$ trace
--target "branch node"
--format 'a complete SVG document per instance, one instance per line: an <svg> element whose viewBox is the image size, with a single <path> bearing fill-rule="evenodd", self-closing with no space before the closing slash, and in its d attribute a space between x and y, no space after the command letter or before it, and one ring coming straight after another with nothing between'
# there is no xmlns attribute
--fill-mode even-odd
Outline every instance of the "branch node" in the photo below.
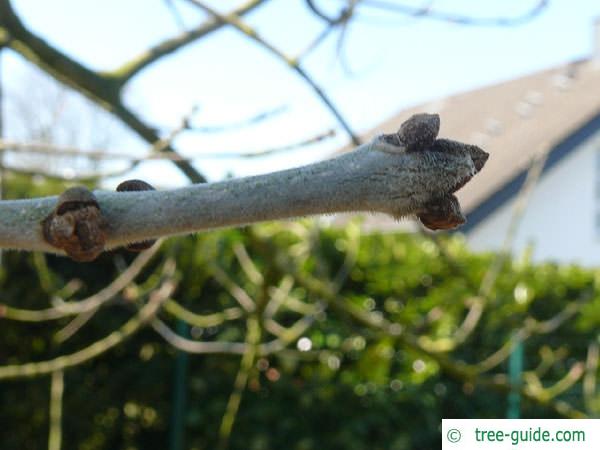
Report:
<svg viewBox="0 0 600 450"><path fill-rule="evenodd" d="M105 245L107 224L101 213L99 205L93 193L83 186L78 186L66 190L58 199L55 209L42 222L42 227L44 240L54 247L61 249L71 258L81 262L94 260L104 249Z"/></svg>
<svg viewBox="0 0 600 450"><path fill-rule="evenodd" d="M141 191L156 190L153 186L146 182L142 180L136 179L127 180L119 184L116 189L117 192ZM143 240L145 241L136 242L129 244L124 247L131 252L140 252L148 249L155 244L156 240Z"/></svg>
<svg viewBox="0 0 600 450"><path fill-rule="evenodd" d="M384 134L382 137L385 142L397 148L393 150L390 148L390 152L410 151L415 152L424 151L430 148L434 144L440 128L440 118L438 114L432 114L422 113L413 115L402 124L396 133Z"/></svg>
<svg viewBox="0 0 600 450"><path fill-rule="evenodd" d="M439 132L440 126L440 118L438 114L431 114L424 113L420 114L416 114L411 117L402 124L398 132L398 136L406 145L409 151L422 151L430 147L434 142Z"/></svg>
<svg viewBox="0 0 600 450"><path fill-rule="evenodd" d="M450 194L434 200L427 204L424 211L418 214L418 218L424 226L431 230L443 230L452 229L465 223L466 219L462 213L460 207L458 200L454 195Z"/></svg>

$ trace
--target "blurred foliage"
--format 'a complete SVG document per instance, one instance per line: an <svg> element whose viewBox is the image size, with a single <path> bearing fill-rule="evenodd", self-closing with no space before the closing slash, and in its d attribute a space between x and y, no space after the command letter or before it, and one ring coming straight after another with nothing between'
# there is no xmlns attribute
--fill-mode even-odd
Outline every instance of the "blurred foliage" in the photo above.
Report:
<svg viewBox="0 0 600 450"><path fill-rule="evenodd" d="M154 287L164 257L175 256L179 283L174 299L194 313L206 314L240 306L213 274L218 266L257 303L255 315L261 320L275 292L292 279L286 298L301 305L326 305L316 313L314 324L303 334L301 346L296 339L286 349L254 360L229 442L229 449L251 450L282 449L430 449L439 447L441 418L501 418L506 416L507 390L491 382L507 372L505 357L485 375L472 375L451 368L475 367L505 344L523 324L555 318L569 305L581 305L577 311L548 332L531 334L525 342L525 370L547 387L563 379L575 362L588 359L588 346L597 344L600 321L599 272L568 266L530 264L526 257L503 262L486 299L483 314L472 333L447 351L428 352L414 342L451 342L480 292L480 284L496 260L496 254L470 254L459 234L433 240L427 236L395 234L362 235L356 222L343 229L321 228L313 221L276 223L170 239L134 283L109 302L72 338L59 345L53 335L73 318L37 323L1 321L0 365L44 360L76 351L113 331L136 312L131 293ZM65 449L168 449L169 422L172 411L173 369L176 352L148 327L117 348L65 373L63 440ZM51 306L57 295L82 299L110 283L134 257L122 251L108 252L93 263L82 264L51 255L5 252L0 273L1 304L37 310ZM218 445L220 425L240 366L240 354L191 355L186 393L186 449L213 449ZM47 447L49 376L0 382L0 445L3 450L36 450ZM584 395L580 381L544 400L533 395L523 402L522 417L561 417L552 403L567 404L594 417L600 403L595 392ZM214 327L190 329L196 340L245 342L246 322L244 317ZM253 281L238 254L243 247L264 279L264 284ZM278 323L288 328L302 315L291 308L282 308L276 315ZM394 325L387 332L360 320L361 313L375 322L383 320ZM329 299L305 281L310 280L335 293ZM159 316L174 329L177 320L162 311ZM261 327L261 342L274 339ZM11 185L21 197L23 187L16 182ZM59 186L46 186L46 193L59 191Z"/></svg>

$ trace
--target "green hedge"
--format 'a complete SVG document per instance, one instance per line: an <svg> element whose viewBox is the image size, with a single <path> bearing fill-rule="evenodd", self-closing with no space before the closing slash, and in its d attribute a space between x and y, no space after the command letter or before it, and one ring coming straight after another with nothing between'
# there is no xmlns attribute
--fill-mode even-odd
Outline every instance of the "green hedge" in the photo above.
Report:
<svg viewBox="0 0 600 450"><path fill-rule="evenodd" d="M133 285L100 310L75 336L59 346L52 337L73 318L41 323L25 323L2 319L0 361L1 365L44 360L79 350L120 327L138 308L131 294L156 286L163 263L168 256L176 259L178 286L174 300L199 315L239 306L214 275L218 266L256 301L256 312L250 315L262 322L265 309L277 288L292 283L287 298L299 305L324 305L314 316L314 323L302 336L311 340L311 351L298 351L295 338L284 351L254 359L229 440L229 448L244 450L277 449L430 449L439 447L441 418L506 418L508 383L506 357L483 374L475 371L524 325L538 323L525 341L522 417L595 416L599 403L596 393L583 390L582 379L593 375L579 371L597 342L600 302L597 292L598 272L572 267L530 264L525 255L518 260L500 259L495 254L469 254L460 235L435 240L419 235L361 235L357 222L342 229L323 229L308 220L209 233L169 240ZM65 373L63 444L64 449L169 449L173 410L174 368L178 353L148 327L115 349ZM77 264L60 257L12 252L4 253L0 278L1 303L21 308L38 309L50 306L56 293L75 278L82 284L73 298L82 298L106 286L135 256L119 251L105 254L94 263ZM225 442L218 434L240 365L240 355L190 355L185 383L184 449L212 449ZM49 376L0 382L0 441L2 450L47 448ZM247 322L243 317L214 327L192 329L192 336L201 340L244 342ZM476 301L486 303L480 320L462 344L456 343L456 332ZM284 303L275 316L280 325L290 326L303 316ZM245 271L239 257L245 250L264 279L262 286ZM492 284L482 289L482 282L495 263L499 270ZM164 311L159 316L175 330L178 321ZM274 339L263 326L261 342ZM536 375L545 389L536 390Z"/></svg>

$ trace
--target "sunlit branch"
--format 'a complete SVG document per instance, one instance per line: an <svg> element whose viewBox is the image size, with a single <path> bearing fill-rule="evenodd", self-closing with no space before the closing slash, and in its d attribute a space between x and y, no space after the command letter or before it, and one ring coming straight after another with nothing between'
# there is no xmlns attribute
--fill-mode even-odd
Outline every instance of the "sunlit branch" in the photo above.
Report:
<svg viewBox="0 0 600 450"><path fill-rule="evenodd" d="M104 304L112 299L135 279L160 248L160 241L150 249L138 255L125 271L124 271L109 284L96 293L89 297L76 301L65 302L55 298L55 304L53 307L39 310L30 310L17 308L0 303L0 317L12 320L26 322L39 322L59 319L68 316L87 313L95 311Z"/></svg>
<svg viewBox="0 0 600 450"><path fill-rule="evenodd" d="M225 354L242 355L246 350L247 344L242 342L208 341L197 341L185 338L180 336L169 328L164 322L159 319L152 320L152 327L165 341L178 350L193 354ZM300 319L290 327L285 329L282 336L266 342L258 344L257 351L258 356L268 356L279 352L286 348L304 334L309 327L314 323L314 316L305 316Z"/></svg>
<svg viewBox="0 0 600 450"><path fill-rule="evenodd" d="M78 332L99 310L102 305L92 308L91 308L78 314L72 321L55 333L54 338L55 342L59 343L63 343ZM175 271L175 263L173 259L167 258L161 270L164 276L173 276ZM153 254L148 256L148 259L159 250L161 241L158 241L152 248L144 251ZM148 295L151 290L157 287L153 286L145 291L137 291L136 294L139 297ZM133 278L128 285L123 287L122 291L123 291L132 286ZM137 261L137 258L133 263L134 265ZM126 269L126 273L131 267ZM150 252L153 248L154 252ZM102 304L106 304L105 300Z"/></svg>
<svg viewBox="0 0 600 450"><path fill-rule="evenodd" d="M285 261L278 261L279 268L292 275L298 284L313 294L325 299L328 305L340 313L346 314L358 323L377 331L397 342L401 345L434 361L446 372L457 379L474 383L507 393L511 391L511 386L504 375L495 375L491 377L482 376L475 365L469 365L462 362L454 361L446 355L429 351L421 345L419 337L412 335L400 326L385 319L382 314L371 311L366 311L332 292L329 283L324 282L303 273L297 270L290 258ZM582 363L576 363L565 377L553 386L543 391L543 395L534 394L523 385L520 390L523 396L534 403L550 406L560 414L567 417L586 417L584 413L563 402L552 401L552 398L572 386L583 374ZM503 347L500 351L504 357L504 353L509 354ZM504 346L512 345L512 342Z"/></svg>
<svg viewBox="0 0 600 450"><path fill-rule="evenodd" d="M257 356L257 350L261 337L261 331L259 322L256 317L249 317L246 322L246 329L245 349L240 362L240 366L235 378L234 383L233 390L229 397L219 430L219 436L218 449L223 450L227 448L229 440L241 402L243 394L246 388L249 376Z"/></svg>
<svg viewBox="0 0 600 450"><path fill-rule="evenodd" d="M556 350L552 350L549 346L544 346L539 350L540 356L540 362L537 367L532 370L538 378L543 376L558 362L562 360L567 356L567 350L563 347L559 348Z"/></svg>
<svg viewBox="0 0 600 450"><path fill-rule="evenodd" d="M599 362L600 346L597 340L593 340L588 344L587 359L586 357L585 373L583 381L583 398L586 409L590 414L595 415L597 412L599 406L597 400L597 377Z"/></svg>
<svg viewBox="0 0 600 450"><path fill-rule="evenodd" d="M170 329L165 323L158 319L154 319L151 324L153 329L169 344L178 350L183 351L187 353L200 354L243 354L246 347L245 343L237 342L227 342L215 341L207 342L195 341L181 337Z"/></svg>
<svg viewBox="0 0 600 450"><path fill-rule="evenodd" d="M497 366L507 359L518 344L528 339L531 335L531 331L522 327L516 332L496 351L489 355L483 360L476 364L476 369L478 373L486 372Z"/></svg>
<svg viewBox="0 0 600 450"><path fill-rule="evenodd" d="M259 286L264 286L264 277L254 263L248 253L245 246L241 243L235 243L233 246L233 251L240 265L246 276L254 285Z"/></svg>
<svg viewBox="0 0 600 450"><path fill-rule="evenodd" d="M578 313L586 302L590 300L588 296L584 296L577 301L568 304L562 310L549 319L542 321L538 321L531 317L526 318L523 326L516 331L499 349L491 354L483 360L475 365L477 372L481 373L488 371L497 366L507 359L517 344L526 340L533 335L539 335L548 334L554 331Z"/></svg>
<svg viewBox="0 0 600 450"><path fill-rule="evenodd" d="M286 328L282 326L278 323L271 319L269 321L272 328L267 330L272 334L279 339L269 344L272 348L278 341L281 345L286 346L297 339L308 330L313 323L315 319L313 315L308 315L302 317L291 326ZM323 311L325 308L325 304L318 304L318 311Z"/></svg>
<svg viewBox="0 0 600 450"><path fill-rule="evenodd" d="M192 326L203 328L213 327L220 325L226 321L236 320L244 317L245 313L243 309L236 307L226 308L219 312L208 314L198 314L188 310L174 300L172 299L168 299L163 306L164 311Z"/></svg>
<svg viewBox="0 0 600 450"><path fill-rule="evenodd" d="M526 392L542 401L542 402L550 400L558 396L570 388L581 378L585 371L585 363L578 361L572 365L569 371L561 379L551 386L546 388L542 387L541 383L527 383L524 387Z"/></svg>
<svg viewBox="0 0 600 450"><path fill-rule="evenodd" d="M276 314L278 310L288 299L292 288L294 284L293 277L286 275L281 280L279 286L271 286L269 290L270 297L263 311L263 317L266 319L270 319Z"/></svg>
<svg viewBox="0 0 600 450"><path fill-rule="evenodd" d="M99 356L118 345L133 335L154 317L163 302L171 295L175 288L173 281L168 280L163 282L162 286L151 294L148 303L132 318L125 323L122 327L83 349L71 354L60 356L50 360L21 364L0 366L0 379L30 378L70 368L84 363Z"/></svg>
<svg viewBox="0 0 600 450"><path fill-rule="evenodd" d="M48 450L61 450L62 434L62 419L63 403L64 381L64 370L58 370L53 372L52 371L51 379L50 394L49 417L49 425Z"/></svg>
<svg viewBox="0 0 600 450"><path fill-rule="evenodd" d="M532 393L529 388L532 385L523 385L519 391L523 398L534 404L550 408L560 415L567 418L589 418L585 413L573 407L566 402L543 396L538 395L539 392ZM505 374L499 374L492 377L480 377L474 380L477 384L506 394L513 391L514 387L510 384ZM574 378L578 378L577 374L578 368L576 363L570 372L558 383L569 384Z"/></svg>
<svg viewBox="0 0 600 450"><path fill-rule="evenodd" d="M94 317L99 308L96 308L83 312L79 314L72 320L66 325L55 333L53 337L54 341L61 344L73 336L90 320Z"/></svg>
<svg viewBox="0 0 600 450"><path fill-rule="evenodd" d="M95 191L94 208L101 213L101 220L96 213L95 225L89 224L87 229L101 229L102 233L89 239L102 239L102 247L94 252L92 259L102 250L150 239L223 227L245 225L261 221L285 219L309 215L359 211L382 212L397 218L427 213L429 203L441 197L452 199L451 193L475 175L485 162L487 154L475 146L444 140L443 145L453 145L448 151L407 152L405 148L386 141L399 135L395 133L377 137L354 151L318 163L268 174L207 184L198 184L183 188L159 191L115 192ZM54 246L42 229L44 220L52 214L57 202L55 196L37 199L0 201L0 247L60 252L63 248ZM452 225L460 207L456 201L450 204Z"/></svg>
<svg viewBox="0 0 600 450"><path fill-rule="evenodd" d="M246 291L231 279L231 277L221 268L215 263L211 263L209 266L215 279L222 287L226 289L229 293L239 304L246 312L253 312L256 308L256 303Z"/></svg>

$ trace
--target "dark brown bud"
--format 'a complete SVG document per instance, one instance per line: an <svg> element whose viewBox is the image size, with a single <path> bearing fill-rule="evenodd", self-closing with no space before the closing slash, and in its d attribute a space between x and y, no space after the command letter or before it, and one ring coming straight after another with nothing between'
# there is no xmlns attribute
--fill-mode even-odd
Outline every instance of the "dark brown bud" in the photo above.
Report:
<svg viewBox="0 0 600 450"><path fill-rule="evenodd" d="M64 250L66 254L76 261L92 261L103 251L106 239L106 224L102 216L99 205L93 193L83 186L79 186L68 189L59 196L56 207L52 213L46 217L42 223L43 236L46 241L53 246Z"/></svg>
<svg viewBox="0 0 600 450"><path fill-rule="evenodd" d="M431 230L442 230L453 229L466 222L464 215L462 214L458 200L454 195L448 195L434 200L427 204L424 210L417 215L424 226Z"/></svg>
<svg viewBox="0 0 600 450"><path fill-rule="evenodd" d="M398 148L389 152L393 152L398 153L402 151L415 152L420 152L428 150L435 143L440 127L440 117L436 114L431 114L424 113L413 115L402 124L396 133L384 134L381 137L386 143Z"/></svg>
<svg viewBox="0 0 600 450"><path fill-rule="evenodd" d="M121 183L117 186L116 191L120 192L131 191L139 191L156 190L153 186L146 182L142 180L136 179L130 179L132 180L127 180Z"/></svg>
<svg viewBox="0 0 600 450"><path fill-rule="evenodd" d="M409 151L423 151L429 148L434 142L438 134L440 127L440 118L438 114L431 114L424 113L420 114L415 114L403 123L398 131L398 135Z"/></svg>
<svg viewBox="0 0 600 450"><path fill-rule="evenodd" d="M121 183L117 186L116 191L121 192L135 191L139 191L156 190L153 186L146 182L142 180L136 179L128 180ZM137 242L126 245L125 248L130 251L135 252L140 252L144 250L149 249L157 240L144 240L146 241Z"/></svg>

